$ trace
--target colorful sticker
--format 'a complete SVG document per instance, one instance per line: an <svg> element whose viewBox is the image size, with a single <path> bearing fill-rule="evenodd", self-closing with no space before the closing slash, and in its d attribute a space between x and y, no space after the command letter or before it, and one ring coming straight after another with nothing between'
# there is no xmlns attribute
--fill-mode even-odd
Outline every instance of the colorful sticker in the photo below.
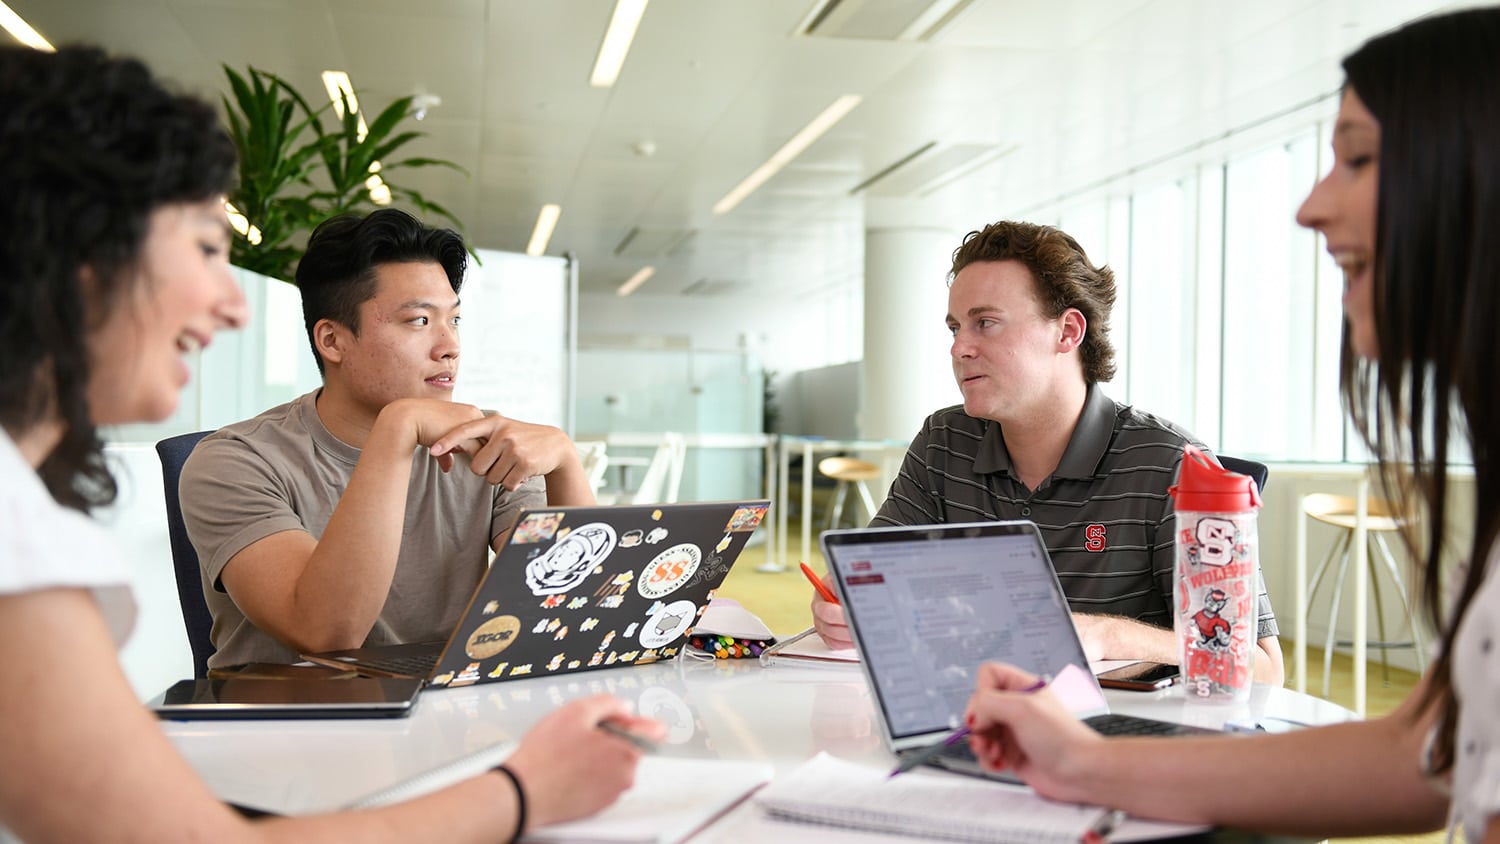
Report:
<svg viewBox="0 0 1500 844"><path fill-rule="evenodd" d="M554 641L559 641L564 639L567 637L569 630L568 626L563 626L555 632Z"/></svg>
<svg viewBox="0 0 1500 844"><path fill-rule="evenodd" d="M696 607L694 602L683 600L670 603L652 615L643 626L638 640L642 646L648 648L662 647L676 639L691 627L696 617Z"/></svg>
<svg viewBox="0 0 1500 844"><path fill-rule="evenodd" d="M549 550L526 564L526 583L535 595L542 596L567 592L582 582L613 550L616 544L616 535L613 527L604 523L591 523L579 527L558 540Z"/></svg>
<svg viewBox="0 0 1500 844"><path fill-rule="evenodd" d="M731 517L727 529L732 532L753 531L762 521L767 511L768 505L762 505L737 508Z"/></svg>
<svg viewBox="0 0 1500 844"><path fill-rule="evenodd" d="M482 611L484 615L492 615L499 609L499 602L496 600L491 600L485 604Z"/></svg>
<svg viewBox="0 0 1500 844"><path fill-rule="evenodd" d="M723 552L729 545L731 541L731 534L726 534L715 547L716 552Z"/></svg>
<svg viewBox="0 0 1500 844"><path fill-rule="evenodd" d="M639 626L637 622L632 622L625 630L623 636L628 639L633 638L638 627Z"/></svg>
<svg viewBox="0 0 1500 844"><path fill-rule="evenodd" d="M449 684L453 678L454 674L451 670L434 678L430 682L432 685L445 686Z"/></svg>
<svg viewBox="0 0 1500 844"><path fill-rule="evenodd" d="M604 655L602 651L595 653L590 659L588 665L591 667L595 667L600 665L604 659Z"/></svg>
<svg viewBox="0 0 1500 844"><path fill-rule="evenodd" d="M465 643L465 653L472 659L481 660L490 658L498 654L511 645L520 629L520 621L515 615L504 615L490 619L476 628Z"/></svg>
<svg viewBox="0 0 1500 844"><path fill-rule="evenodd" d="M620 594L615 594L601 599L598 603L599 608L617 608L622 605L624 596Z"/></svg>
<svg viewBox="0 0 1500 844"><path fill-rule="evenodd" d="M554 537L563 517L563 513L534 513L528 515L513 531L511 540L512 544L527 544L550 540Z"/></svg>
<svg viewBox="0 0 1500 844"><path fill-rule="evenodd" d="M643 532L638 529L634 529L625 533L620 539L620 547L625 548L635 547L641 543L643 538Z"/></svg>
<svg viewBox="0 0 1500 844"><path fill-rule="evenodd" d="M588 599L582 596L578 596L568 602L567 607L570 610L575 610L587 605Z"/></svg>
<svg viewBox="0 0 1500 844"><path fill-rule="evenodd" d="M608 648L616 636L616 630L609 630L604 636L598 648L601 653Z"/></svg>
<svg viewBox="0 0 1500 844"><path fill-rule="evenodd" d="M532 663L528 663L523 665L518 665L511 670L510 676L514 677L528 675L532 673Z"/></svg>
<svg viewBox="0 0 1500 844"><path fill-rule="evenodd" d="M568 670L575 670L581 666L581 661L576 659L568 661L567 666Z"/></svg>
<svg viewBox="0 0 1500 844"><path fill-rule="evenodd" d="M683 543L664 550L645 566L637 583L637 590L642 597L656 599L674 592L686 583L698 569L702 556L699 548L689 543Z"/></svg>
<svg viewBox="0 0 1500 844"><path fill-rule="evenodd" d="M488 673L488 677L495 679L502 677L509 664L508 662L500 662Z"/></svg>
<svg viewBox="0 0 1500 844"><path fill-rule="evenodd" d="M645 541L649 544L657 544L664 540L667 536L668 532L665 528L658 526L650 531L647 535Z"/></svg>
<svg viewBox="0 0 1500 844"><path fill-rule="evenodd" d="M479 679L480 662L472 662L467 665L464 670L454 677L450 684L450 687L460 687L475 684Z"/></svg>
<svg viewBox="0 0 1500 844"><path fill-rule="evenodd" d="M599 619L595 617L589 617L579 624L579 628L580 632L585 632L593 630L597 626Z"/></svg>
<svg viewBox="0 0 1500 844"><path fill-rule="evenodd" d="M546 670L551 671L555 671L562 666L563 661L566 657L566 653L558 653L546 664Z"/></svg>

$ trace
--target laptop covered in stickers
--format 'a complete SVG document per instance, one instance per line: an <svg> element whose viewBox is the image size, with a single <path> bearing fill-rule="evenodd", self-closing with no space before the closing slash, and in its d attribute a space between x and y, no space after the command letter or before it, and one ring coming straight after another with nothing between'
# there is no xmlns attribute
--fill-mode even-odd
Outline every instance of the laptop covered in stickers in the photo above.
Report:
<svg viewBox="0 0 1500 844"><path fill-rule="evenodd" d="M369 676L425 678L430 686L462 686L535 676L653 662L678 656L698 620L768 510L768 499L624 506L560 507L523 511L447 641L359 648L301 655L311 662L356 670Z"/></svg>

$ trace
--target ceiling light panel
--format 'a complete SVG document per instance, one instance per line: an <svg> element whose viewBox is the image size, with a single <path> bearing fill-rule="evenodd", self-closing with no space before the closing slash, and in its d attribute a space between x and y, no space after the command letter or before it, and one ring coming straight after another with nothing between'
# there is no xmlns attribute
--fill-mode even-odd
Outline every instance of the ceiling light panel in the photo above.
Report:
<svg viewBox="0 0 1500 844"><path fill-rule="evenodd" d="M0 26L19 42L23 45L48 52L55 52L54 46L17 13L4 2L0 2Z"/></svg>
<svg viewBox="0 0 1500 844"><path fill-rule="evenodd" d="M617 81L649 0L616 0L611 19L601 43L590 78L590 86L607 88Z"/></svg>
<svg viewBox="0 0 1500 844"><path fill-rule="evenodd" d="M734 208L815 142L841 120L861 102L861 96L849 94L839 97L774 153L739 184L733 188L713 206L713 212L718 215L726 214Z"/></svg>
<svg viewBox="0 0 1500 844"><path fill-rule="evenodd" d="M550 241L560 216L560 206L556 204L546 204L540 210L533 231L526 249L526 254L534 257L545 254Z"/></svg>

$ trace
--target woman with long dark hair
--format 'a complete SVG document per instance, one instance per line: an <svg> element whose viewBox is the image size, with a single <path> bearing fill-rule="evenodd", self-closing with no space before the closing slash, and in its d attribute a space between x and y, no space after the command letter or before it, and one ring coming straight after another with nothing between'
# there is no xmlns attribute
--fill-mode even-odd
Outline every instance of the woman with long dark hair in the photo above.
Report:
<svg viewBox="0 0 1500 844"><path fill-rule="evenodd" d="M1386 492L1421 513L1420 527L1406 542L1421 572L1421 599L1442 640L1441 652L1410 699L1388 717L1268 737L1105 741L1071 719L1048 694L1018 694L1036 679L1009 666L984 665L969 712L976 751L991 768L1012 768L1046 796L1123 808L1140 816L1221 823L1243 828L1321 836L1411 832L1460 824L1469 841L1500 841L1500 574L1496 574L1500 523L1500 351L1500 9L1487 8L1429 17L1373 39L1345 60L1346 82L1333 138L1334 165L1299 210L1298 222L1323 234L1346 279L1343 390L1347 410L1378 458ZM1466 447L1474 463L1475 501L1472 512L1459 512L1448 487L1450 451ZM1448 531L1457 520L1473 521L1473 542L1456 549ZM1455 569L1441 564L1444 553L1456 551L1467 560Z"/></svg>
<svg viewBox="0 0 1500 844"><path fill-rule="evenodd" d="M336 816L247 822L217 800L175 751L125 680L114 651L135 616L124 562L87 513L116 495L96 426L166 418L190 374L184 358L247 318L246 303L230 273L224 195L235 169L235 151L209 104L168 92L141 64L80 47L51 53L0 47L0 493L0 842L16 836L30 842L133 841L409 841L429 839L438 828L446 841L515 841L524 829L597 811L630 785L638 755L631 743L596 727L606 719L648 735L662 735L662 724L629 716L621 702L606 696L574 702L540 721L501 768L408 803Z"/></svg>

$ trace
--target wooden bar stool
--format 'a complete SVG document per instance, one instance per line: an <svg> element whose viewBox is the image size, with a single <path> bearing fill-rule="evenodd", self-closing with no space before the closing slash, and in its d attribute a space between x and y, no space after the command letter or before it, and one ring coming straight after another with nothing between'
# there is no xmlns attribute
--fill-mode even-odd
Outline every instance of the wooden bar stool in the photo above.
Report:
<svg viewBox="0 0 1500 844"><path fill-rule="evenodd" d="M1367 642L1367 647L1380 649L1384 680L1389 683L1388 650L1394 648L1413 648L1420 666L1425 666L1420 626L1409 600L1403 578L1385 537L1401 528L1404 521L1391 503L1382 499L1368 498L1365 522L1369 591L1374 600L1374 610L1380 639ZM1346 575L1355 550L1352 546L1357 532L1357 499L1348 496L1320 493L1303 496L1302 508L1307 517L1342 529L1342 534L1336 540L1312 576L1308 596L1309 606L1335 558L1340 561L1334 581L1324 655L1323 696L1329 695L1332 656L1335 646L1355 645L1354 640L1340 640L1336 638L1338 616ZM1409 640L1393 641L1388 639L1378 576L1377 559L1398 587L1398 595L1411 635ZM1364 595L1356 595L1354 601L1363 602ZM1355 631L1356 638L1363 638L1363 631Z"/></svg>
<svg viewBox="0 0 1500 844"><path fill-rule="evenodd" d="M872 519L877 509L873 498L865 482L880 477L880 468L876 464L855 458L835 456L822 459L818 464L819 471L824 475L838 481L831 510L830 529L838 528L840 522L845 498L851 486L857 490L866 509L867 516Z"/></svg>

